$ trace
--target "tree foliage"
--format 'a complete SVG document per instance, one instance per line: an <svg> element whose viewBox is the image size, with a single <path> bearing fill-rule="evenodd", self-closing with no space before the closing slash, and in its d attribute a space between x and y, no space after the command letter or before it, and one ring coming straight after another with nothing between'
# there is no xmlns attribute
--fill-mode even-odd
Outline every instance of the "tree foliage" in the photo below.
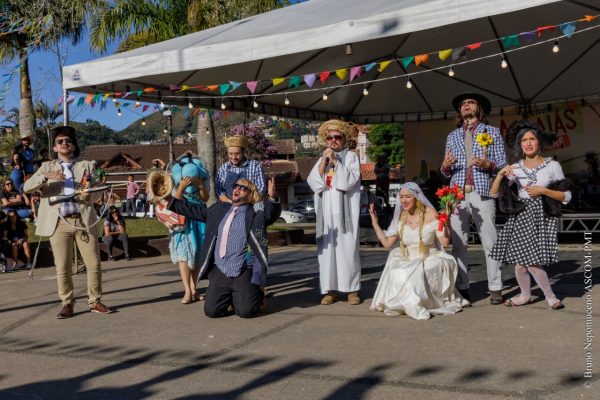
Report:
<svg viewBox="0 0 600 400"><path fill-rule="evenodd" d="M378 156L383 154L387 156L388 161L391 167L397 164L404 165L403 129L401 124L378 124L376 125L372 125L370 130L367 135L368 140L371 142L371 146L368 147L367 152L371 160L377 160Z"/></svg>

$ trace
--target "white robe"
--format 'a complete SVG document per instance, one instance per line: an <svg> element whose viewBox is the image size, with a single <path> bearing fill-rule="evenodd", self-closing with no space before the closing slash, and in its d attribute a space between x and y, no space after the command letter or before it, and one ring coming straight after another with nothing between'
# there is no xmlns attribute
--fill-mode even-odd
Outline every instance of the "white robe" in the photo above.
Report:
<svg viewBox="0 0 600 400"><path fill-rule="evenodd" d="M317 240L317 246L320 276L320 287L323 294L333 290L347 293L360 290L360 274L361 270L358 239L360 199L360 165L358 156L353 151L348 151L344 163L337 162L334 171L335 173L331 182L331 189L326 186L326 176L332 164L326 168L325 177L319 174L320 159L313 168L308 178L308 183L315 194L315 207L319 207L318 196L322 193L323 236ZM341 234L342 212L340 208L341 198L345 191L347 195L349 207L348 213L352 223L352 231ZM316 210L318 216L320 211Z"/></svg>

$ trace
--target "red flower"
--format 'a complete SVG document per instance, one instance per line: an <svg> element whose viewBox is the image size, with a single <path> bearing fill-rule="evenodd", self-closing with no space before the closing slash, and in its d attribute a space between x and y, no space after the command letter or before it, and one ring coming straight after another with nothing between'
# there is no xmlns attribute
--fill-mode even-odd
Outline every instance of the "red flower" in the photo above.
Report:
<svg viewBox="0 0 600 400"><path fill-rule="evenodd" d="M442 231L449 217L448 216L446 213L447 212L441 212L438 216L438 231Z"/></svg>

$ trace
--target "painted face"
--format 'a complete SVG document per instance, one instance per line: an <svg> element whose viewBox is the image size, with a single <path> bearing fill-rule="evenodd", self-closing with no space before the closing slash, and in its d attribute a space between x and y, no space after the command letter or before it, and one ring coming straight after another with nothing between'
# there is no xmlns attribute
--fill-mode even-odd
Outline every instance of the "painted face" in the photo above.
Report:
<svg viewBox="0 0 600 400"><path fill-rule="evenodd" d="M240 147L228 147L227 150L228 159L230 163L234 166L238 166L242 164L245 158L244 157L244 149Z"/></svg>
<svg viewBox="0 0 600 400"><path fill-rule="evenodd" d="M343 134L337 131L333 130L329 131L326 137L326 141L328 146L329 147L336 152L342 151L345 148L346 144L345 138Z"/></svg>
<svg viewBox="0 0 600 400"><path fill-rule="evenodd" d="M463 100L460 104L460 112L461 116L463 119L470 118L476 118L478 114L479 110L479 106L476 100L467 98Z"/></svg>
<svg viewBox="0 0 600 400"><path fill-rule="evenodd" d="M539 145L539 141L535 135L532 131L527 131L523 136L520 143L521 144L521 148L523 152L526 156L532 157L538 154L540 149Z"/></svg>
<svg viewBox="0 0 600 400"><path fill-rule="evenodd" d="M416 199L414 195L407 189L402 189L400 192L399 197L400 203L404 210L412 211L415 208L416 204Z"/></svg>
<svg viewBox="0 0 600 400"><path fill-rule="evenodd" d="M75 146L69 136L64 134L60 134L56 136L54 142L53 149L57 154L65 156L70 156L75 150Z"/></svg>
<svg viewBox="0 0 600 400"><path fill-rule="evenodd" d="M244 204L249 202L250 190L249 188L241 183L235 182L237 183L233 186L232 197L232 203L237 205L240 204Z"/></svg>

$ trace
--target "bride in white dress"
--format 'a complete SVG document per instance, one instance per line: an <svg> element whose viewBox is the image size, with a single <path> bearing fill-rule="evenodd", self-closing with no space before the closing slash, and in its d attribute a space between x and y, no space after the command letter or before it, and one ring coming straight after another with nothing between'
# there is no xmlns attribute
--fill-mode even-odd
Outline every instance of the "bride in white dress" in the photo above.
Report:
<svg viewBox="0 0 600 400"><path fill-rule="evenodd" d="M400 239L399 246L391 250L372 302L371 310L382 311L389 315L405 314L416 319L429 319L432 314L453 314L470 305L468 301L462 298L455 288L458 267L455 258L444 251L443 246L449 245L451 234L448 224L444 224L442 231L438 231L437 213L416 183L410 182L401 186L394 218L388 230L384 232L380 227L374 209L371 207L370 213L374 228L378 238L385 248L390 248Z"/></svg>

